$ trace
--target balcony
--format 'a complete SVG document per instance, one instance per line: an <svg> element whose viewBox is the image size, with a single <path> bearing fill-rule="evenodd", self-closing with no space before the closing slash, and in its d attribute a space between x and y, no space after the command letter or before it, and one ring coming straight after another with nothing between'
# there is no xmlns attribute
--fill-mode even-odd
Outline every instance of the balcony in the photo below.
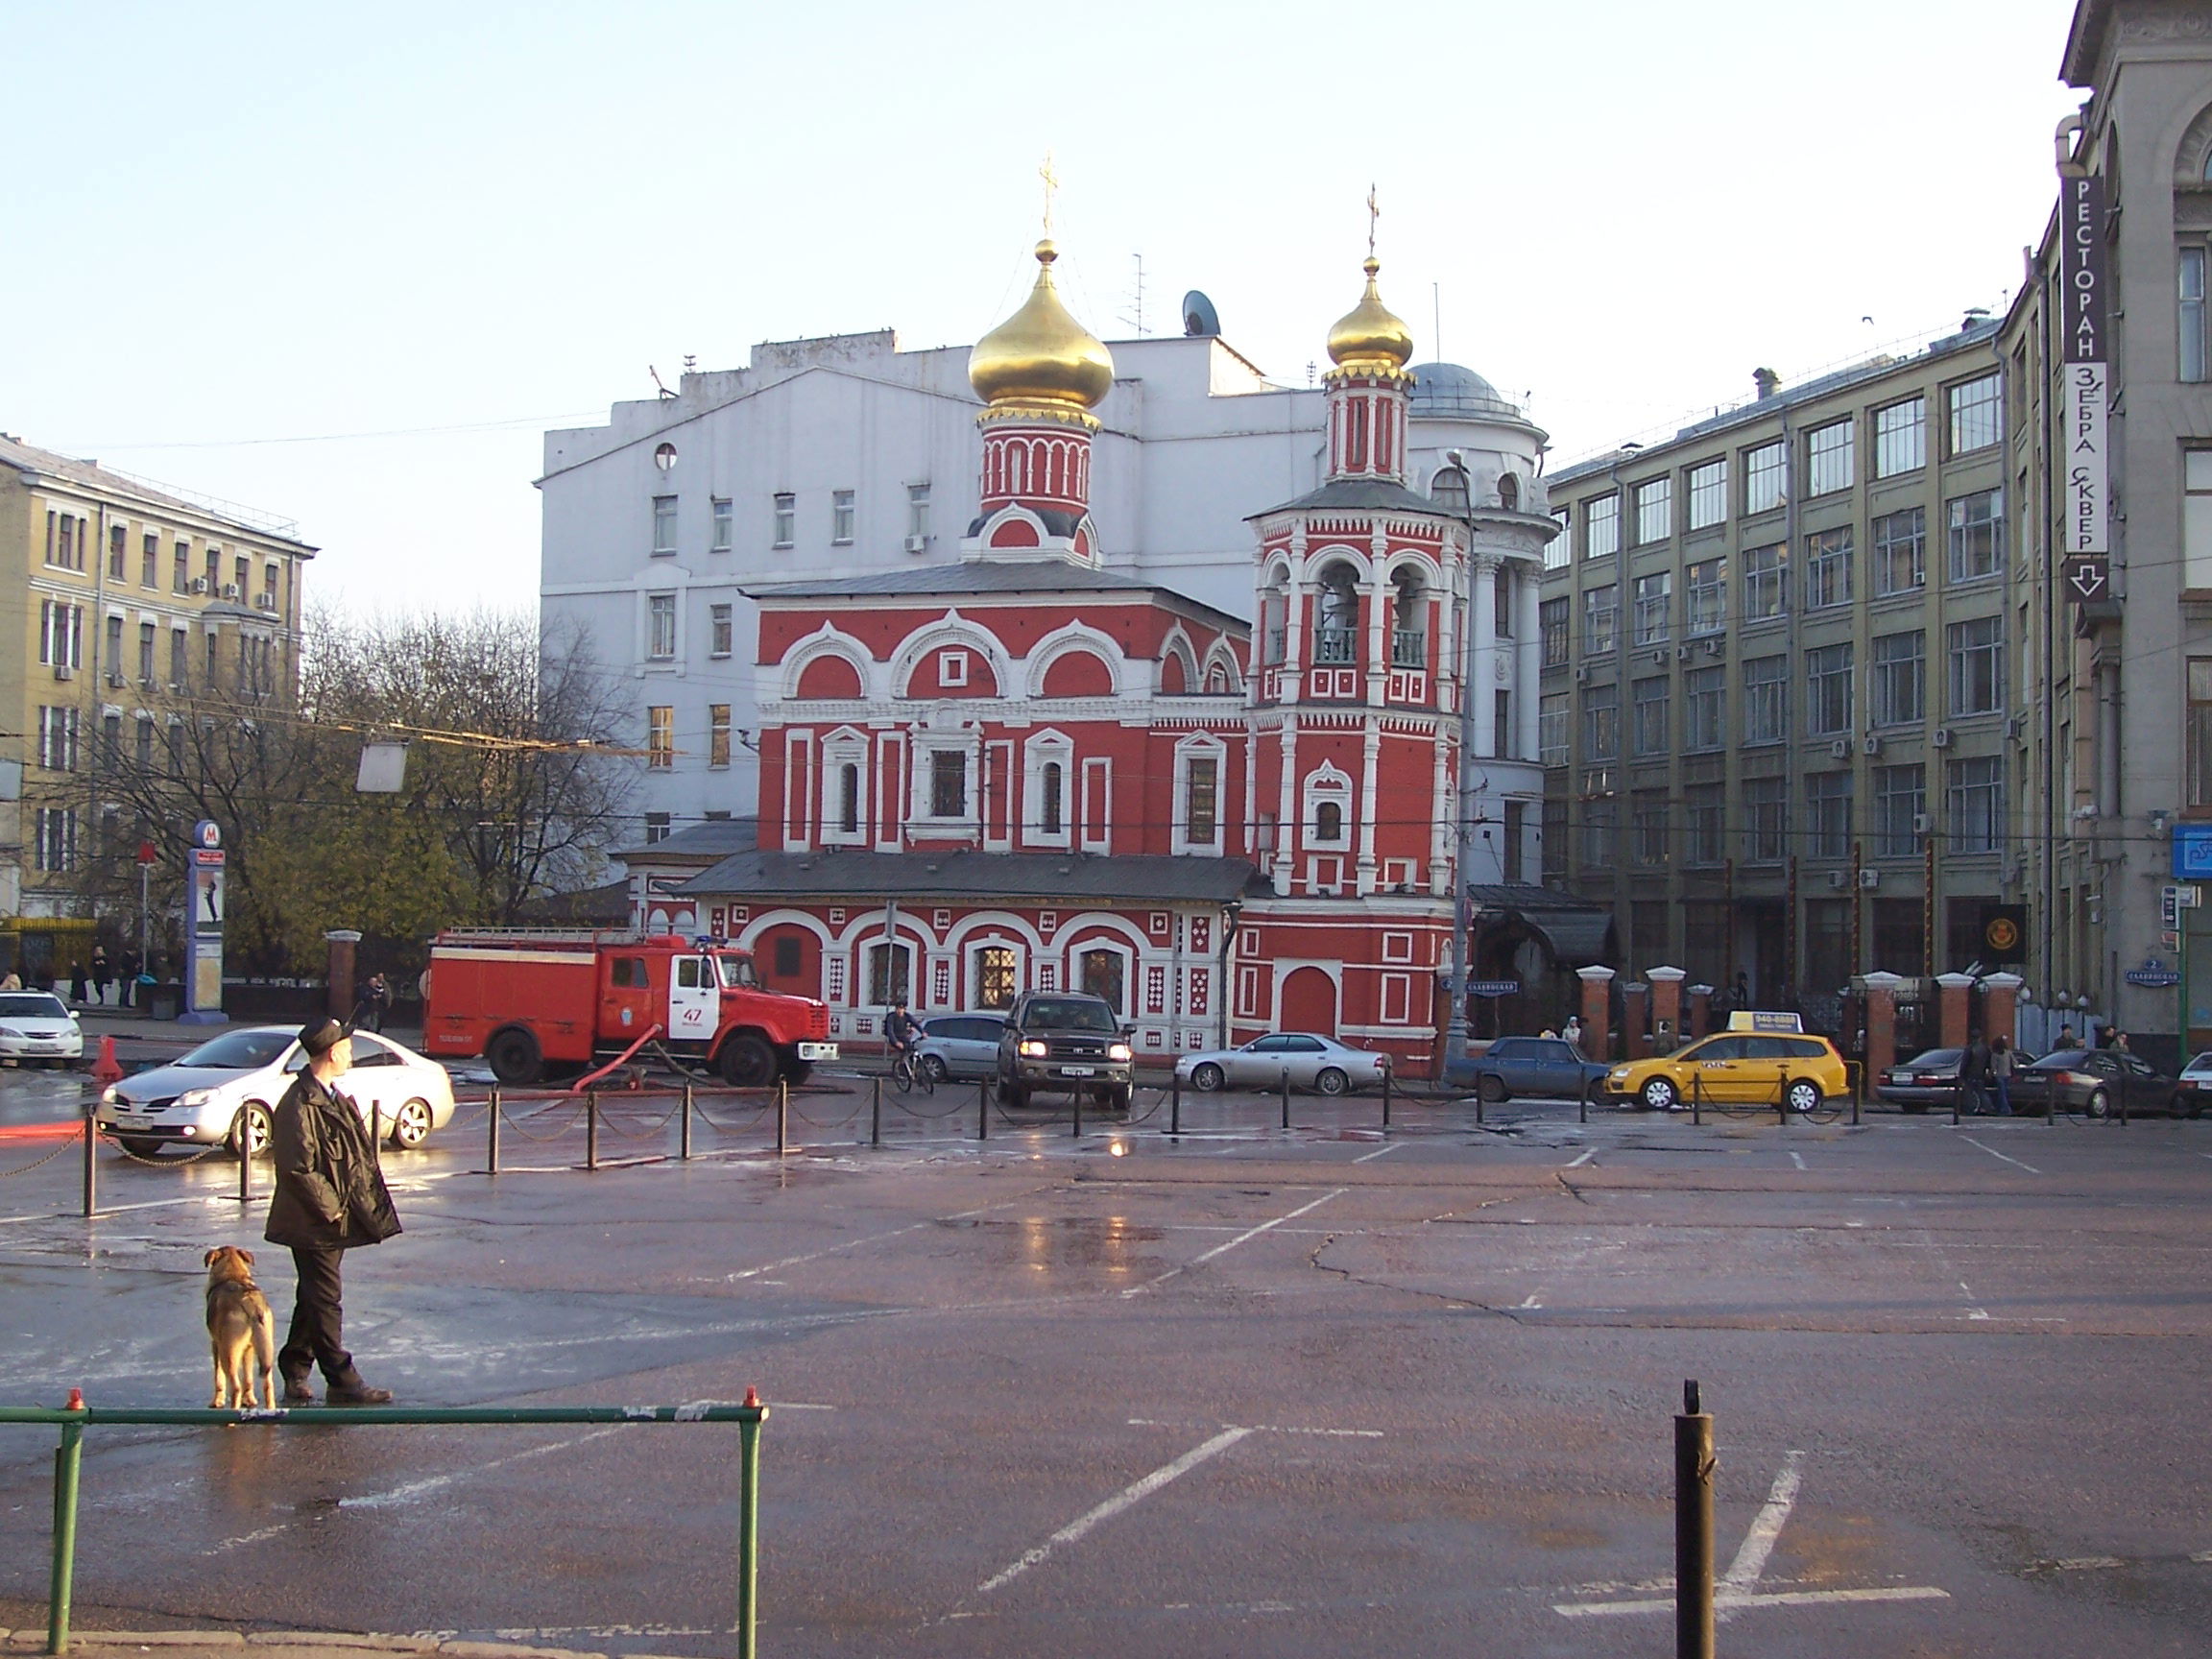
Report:
<svg viewBox="0 0 2212 1659"><path fill-rule="evenodd" d="M1357 663L1357 630L1349 627L1322 626L1315 630L1314 662L1319 665L1352 665Z"/></svg>
<svg viewBox="0 0 2212 1659"><path fill-rule="evenodd" d="M1427 636L1424 630L1400 630L1391 632L1391 665L1398 668L1420 669L1427 666Z"/></svg>

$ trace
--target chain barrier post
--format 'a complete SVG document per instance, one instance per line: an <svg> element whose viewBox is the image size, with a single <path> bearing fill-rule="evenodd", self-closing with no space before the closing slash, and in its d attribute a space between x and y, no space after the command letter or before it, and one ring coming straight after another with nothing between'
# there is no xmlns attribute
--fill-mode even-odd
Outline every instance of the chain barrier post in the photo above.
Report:
<svg viewBox="0 0 2212 1659"><path fill-rule="evenodd" d="M599 1118L599 1094L595 1089L589 1092L587 1097L587 1170L596 1171L598 1165Z"/></svg>
<svg viewBox="0 0 2212 1659"><path fill-rule="evenodd" d="M990 1094L989 1082L978 1081L978 1141L988 1140L988 1112Z"/></svg>
<svg viewBox="0 0 2212 1659"><path fill-rule="evenodd" d="M2045 1098L2044 1118L2047 1127L2056 1127L2056 1075L2047 1073L2045 1080Z"/></svg>
<svg viewBox="0 0 2212 1659"><path fill-rule="evenodd" d="M1777 1076L1777 1093L1776 1107L1778 1115L1778 1128L1787 1129L1789 1118L1788 1105L1788 1090L1786 1073L1778 1070Z"/></svg>
<svg viewBox="0 0 2212 1659"><path fill-rule="evenodd" d="M1290 1128L1290 1087L1287 1066L1280 1068L1281 1119L1281 1128L1286 1131Z"/></svg>
<svg viewBox="0 0 2212 1659"><path fill-rule="evenodd" d="M65 1654L69 1644L81 1460L82 1420L62 1423L56 1455L47 1654ZM81 1392L72 1388L68 1408L82 1411L84 1404Z"/></svg>
<svg viewBox="0 0 2212 1659"><path fill-rule="evenodd" d="M490 1089L487 1101L488 1118L487 1175L494 1175L498 1172L500 1139L500 1121L502 1107L499 1088L495 1082Z"/></svg>
<svg viewBox="0 0 2212 1659"><path fill-rule="evenodd" d="M1382 1070L1382 1125L1386 1132L1391 1125L1392 1092L1393 1086L1393 1070L1386 1058Z"/></svg>
<svg viewBox="0 0 2212 1659"><path fill-rule="evenodd" d="M881 1143L882 1077L878 1075L872 1079L871 1101L871 1145L879 1147Z"/></svg>
<svg viewBox="0 0 2212 1659"><path fill-rule="evenodd" d="M236 1116L233 1132L239 1154L238 1201L243 1207L252 1202L252 1156L251 1108L242 1104Z"/></svg>
<svg viewBox="0 0 2212 1659"><path fill-rule="evenodd" d="M1083 1091L1079 1088L1071 1092L1072 1111L1071 1138L1080 1139L1082 1135L1082 1116Z"/></svg>
<svg viewBox="0 0 2212 1659"><path fill-rule="evenodd" d="M1170 1123L1168 1132L1171 1137L1180 1137L1181 1085L1179 1064L1171 1072L1170 1096Z"/></svg>
<svg viewBox="0 0 2212 1659"><path fill-rule="evenodd" d="M1677 1659L1714 1659L1716 1638L1714 1569L1715 1542L1715 1459L1712 1415L1702 1412L1699 1386L1695 1381L1685 1381L1683 1412L1674 1418L1676 1510L1676 1605Z"/></svg>
<svg viewBox="0 0 2212 1659"><path fill-rule="evenodd" d="M1586 1125L1589 1120L1590 1096L1593 1091L1592 1081L1585 1075L1578 1097L1578 1121Z"/></svg>
<svg viewBox="0 0 2212 1659"><path fill-rule="evenodd" d="M757 1659L757 1590L758 1545L759 1431L768 1409L760 1405L756 1389L748 1385L743 1403L749 1407L760 1407L758 1419L740 1420L740 1484L738 1615L737 1619L738 1659Z"/></svg>
<svg viewBox="0 0 2212 1659"><path fill-rule="evenodd" d="M777 1109L777 1131L776 1151L781 1158L788 1151L788 1090L786 1081L779 1078Z"/></svg>
<svg viewBox="0 0 2212 1659"><path fill-rule="evenodd" d="M1486 1122L1486 1109L1481 1078L1478 1077L1476 1085L1476 1121L1479 1127Z"/></svg>
<svg viewBox="0 0 2212 1659"><path fill-rule="evenodd" d="M682 1089L680 1111L680 1161L689 1161L692 1155L692 1118L694 1099L694 1085L687 1079Z"/></svg>
<svg viewBox="0 0 2212 1659"><path fill-rule="evenodd" d="M92 1218L96 1214L97 1203L96 1118L97 1108L95 1103L88 1103L85 1108L82 1193L82 1210L84 1218Z"/></svg>
<svg viewBox="0 0 2212 1659"><path fill-rule="evenodd" d="M1847 1068L1852 1085L1852 1127L1862 1126L1862 1107L1864 1091L1864 1070L1863 1062Z"/></svg>
<svg viewBox="0 0 2212 1659"><path fill-rule="evenodd" d="M1691 1078L1692 1088L1692 1117L1694 1126L1701 1126L1702 1086L1700 1073L1694 1071Z"/></svg>
<svg viewBox="0 0 2212 1659"><path fill-rule="evenodd" d="M1960 1101L1963 1092L1963 1082L1955 1090L1951 1114L1951 1126L1959 1126L1960 1122Z"/></svg>

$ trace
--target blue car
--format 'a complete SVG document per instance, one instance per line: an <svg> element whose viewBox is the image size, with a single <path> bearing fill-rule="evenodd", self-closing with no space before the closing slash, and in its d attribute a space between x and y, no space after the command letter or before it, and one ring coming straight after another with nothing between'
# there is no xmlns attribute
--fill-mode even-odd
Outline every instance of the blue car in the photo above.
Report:
<svg viewBox="0 0 2212 1659"><path fill-rule="evenodd" d="M1607 1068L1585 1057L1575 1046L1562 1039L1532 1037L1498 1038L1474 1063L1477 1092L1485 1102L1498 1103L1513 1097L1535 1096L1580 1100L1586 1093L1598 1094Z"/></svg>

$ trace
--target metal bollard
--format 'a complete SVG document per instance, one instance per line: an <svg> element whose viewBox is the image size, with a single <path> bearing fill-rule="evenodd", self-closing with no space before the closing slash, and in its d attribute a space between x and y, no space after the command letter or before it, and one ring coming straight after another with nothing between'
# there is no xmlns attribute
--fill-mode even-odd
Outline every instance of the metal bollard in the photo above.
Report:
<svg viewBox="0 0 2212 1659"><path fill-rule="evenodd" d="M1171 1073L1170 1099L1170 1123L1168 1131L1171 1137L1180 1137L1181 1081L1179 1068Z"/></svg>
<svg viewBox="0 0 2212 1659"><path fill-rule="evenodd" d="M1789 1119L1787 1078L1785 1073L1777 1072L1777 1096L1776 1105L1778 1116L1778 1127L1787 1130Z"/></svg>
<svg viewBox="0 0 2212 1659"><path fill-rule="evenodd" d="M2047 1127L2056 1127L2056 1079L2047 1077L2045 1087L2045 1100L2044 1118Z"/></svg>
<svg viewBox="0 0 2212 1659"><path fill-rule="evenodd" d="M1072 1119L1071 1138L1080 1139L1082 1135L1082 1117L1083 1090L1079 1088L1071 1093L1072 1108ZM1132 1083L1132 1094L1135 1088Z"/></svg>
<svg viewBox="0 0 2212 1659"><path fill-rule="evenodd" d="M1592 1084L1585 1079L1578 1097L1578 1120L1585 1125L1589 1120L1589 1108Z"/></svg>
<svg viewBox="0 0 2212 1659"><path fill-rule="evenodd" d="M499 1166L501 1102L499 1087L494 1082L488 1094L487 1175L496 1175Z"/></svg>
<svg viewBox="0 0 2212 1659"><path fill-rule="evenodd" d="M251 1174L252 1154L250 1109L242 1105L234 1124L234 1133L239 1149L238 1200L242 1206L252 1203L252 1181Z"/></svg>
<svg viewBox="0 0 2212 1659"><path fill-rule="evenodd" d="M1281 1127L1286 1131L1290 1128L1290 1090L1287 1066L1280 1069L1281 1111Z"/></svg>
<svg viewBox="0 0 2212 1659"><path fill-rule="evenodd" d="M1692 1118L1694 1126L1701 1126L1701 1108L1702 1098L1701 1078L1693 1072L1692 1081Z"/></svg>
<svg viewBox="0 0 2212 1659"><path fill-rule="evenodd" d="M680 1108L680 1161L689 1161L692 1155L692 1119L694 1101L694 1085L686 1080L682 1089Z"/></svg>
<svg viewBox="0 0 2212 1659"><path fill-rule="evenodd" d="M591 1090L587 1096L587 1155L586 1169L596 1170L598 1159L599 1120L599 1101L597 1090Z"/></svg>
<svg viewBox="0 0 2212 1659"><path fill-rule="evenodd" d="M871 1103L871 1146L881 1146L881 1135L882 1077L878 1075L872 1079Z"/></svg>
<svg viewBox="0 0 2212 1659"><path fill-rule="evenodd" d="M82 1200L83 1216L88 1219L96 1214L97 1182L96 1142L96 1104L86 1104L84 1122Z"/></svg>
<svg viewBox="0 0 2212 1659"><path fill-rule="evenodd" d="M53 1552L50 1579L48 1654L60 1655L67 1651L73 1595L73 1570L76 1542L82 1423L68 1422L60 1427L60 1442L55 1454ZM84 1402L73 1389L69 1407L80 1408Z"/></svg>
<svg viewBox="0 0 2212 1659"><path fill-rule="evenodd" d="M1393 1085L1393 1070L1386 1064L1382 1069L1382 1126L1386 1132L1391 1124L1392 1089Z"/></svg>
<svg viewBox="0 0 2212 1659"><path fill-rule="evenodd" d="M1849 1070L1852 1085L1852 1126L1859 1127L1862 1123L1862 1108L1864 1090L1864 1070L1862 1065Z"/></svg>
<svg viewBox="0 0 2212 1659"><path fill-rule="evenodd" d="M1959 1126L1961 1120L1960 1116L1960 1096L1962 1093L1962 1089L1954 1092L1954 1098L1951 1113L1951 1126Z"/></svg>
<svg viewBox="0 0 2212 1659"><path fill-rule="evenodd" d="M780 1079L778 1089L776 1149L780 1157L786 1153L788 1146L788 1092L787 1083Z"/></svg>
<svg viewBox="0 0 2212 1659"><path fill-rule="evenodd" d="M1714 1478L1717 1462L1713 1449L1713 1419L1702 1411L1697 1382L1684 1382L1684 1411L1675 1417L1676 1559L1676 1599L1677 1659L1714 1659L1716 1636L1714 1571L1715 1538Z"/></svg>
<svg viewBox="0 0 2212 1659"><path fill-rule="evenodd" d="M978 1082L978 1141L988 1141L988 1113L991 1086L988 1080Z"/></svg>

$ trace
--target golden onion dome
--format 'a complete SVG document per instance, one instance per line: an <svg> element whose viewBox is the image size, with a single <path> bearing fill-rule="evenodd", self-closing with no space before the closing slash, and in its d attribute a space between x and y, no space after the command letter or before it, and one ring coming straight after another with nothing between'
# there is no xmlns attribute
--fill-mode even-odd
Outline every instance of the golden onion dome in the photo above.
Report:
<svg viewBox="0 0 2212 1659"><path fill-rule="evenodd" d="M1363 265L1367 279L1364 292L1358 305L1331 328L1326 347L1334 365L1349 371L1402 371L1413 353L1413 340L1407 325L1388 310L1380 297L1377 281L1380 263L1371 253Z"/></svg>
<svg viewBox="0 0 2212 1659"><path fill-rule="evenodd" d="M1022 308L973 347L968 376L976 393L992 405L1026 405L1071 412L1086 411L1100 402L1112 388L1116 371L1106 347L1079 324L1060 301L1050 271L1058 251L1049 239L1039 242L1034 252L1041 268L1034 288Z"/></svg>

